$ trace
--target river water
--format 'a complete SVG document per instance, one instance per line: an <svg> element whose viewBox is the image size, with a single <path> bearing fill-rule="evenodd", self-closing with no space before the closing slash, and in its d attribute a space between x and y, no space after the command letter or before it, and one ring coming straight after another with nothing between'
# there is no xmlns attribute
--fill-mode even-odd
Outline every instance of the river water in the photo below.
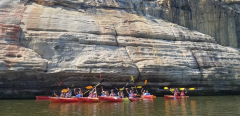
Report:
<svg viewBox="0 0 240 116"><path fill-rule="evenodd" d="M203 116L207 115L212 116L216 115L217 116L240 115L240 96L200 96L196 97L191 97L187 99L173 100L166 100L162 97L158 97L152 100L144 100L133 102L106 103L51 103L47 100L0 100L0 116L79 116L77 115L84 116L143 116L177 116L186 115L190 116L194 115Z"/></svg>

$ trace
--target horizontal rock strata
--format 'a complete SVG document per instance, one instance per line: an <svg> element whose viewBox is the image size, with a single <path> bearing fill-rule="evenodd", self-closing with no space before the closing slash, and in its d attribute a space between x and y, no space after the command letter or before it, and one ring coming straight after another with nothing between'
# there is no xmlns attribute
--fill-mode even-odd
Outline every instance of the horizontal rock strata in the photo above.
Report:
<svg viewBox="0 0 240 116"><path fill-rule="evenodd" d="M135 6L138 1L120 0L91 1L71 0L43 0L33 1L22 0L18 2L11 0L8 2L0 1L0 89L0 98L9 98L14 96L18 98L28 98L37 95L51 94L53 92L60 89L72 86L77 88L97 84L100 80L100 75L105 80L102 85L105 89L112 89L111 82L118 87L123 87L132 75L138 85L144 85L144 80L148 79L148 83L144 87L148 89L153 93L157 95L170 94L168 90L163 89L164 86L173 87L195 87L195 91L188 92L197 95L212 95L212 93L221 94L221 91L226 91L231 94L238 90L239 84L239 71L240 61L239 49L230 47L226 47L218 44L213 37L187 28L161 19L150 16L144 16L138 11L142 8ZM61 87L58 85L62 81ZM84 12L77 11L82 9ZM129 87L133 85L132 82Z"/></svg>

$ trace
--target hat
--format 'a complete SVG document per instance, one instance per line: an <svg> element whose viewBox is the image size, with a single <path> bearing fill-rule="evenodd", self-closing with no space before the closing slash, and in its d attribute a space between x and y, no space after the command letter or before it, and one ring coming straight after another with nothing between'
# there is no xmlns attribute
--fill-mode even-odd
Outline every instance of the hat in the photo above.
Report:
<svg viewBox="0 0 240 116"><path fill-rule="evenodd" d="M102 93L104 92L106 91L102 91Z"/></svg>

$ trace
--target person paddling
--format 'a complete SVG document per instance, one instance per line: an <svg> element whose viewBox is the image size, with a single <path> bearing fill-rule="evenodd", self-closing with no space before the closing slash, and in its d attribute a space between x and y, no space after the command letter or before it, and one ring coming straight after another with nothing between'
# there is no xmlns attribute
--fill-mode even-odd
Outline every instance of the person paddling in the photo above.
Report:
<svg viewBox="0 0 240 116"><path fill-rule="evenodd" d="M126 92L127 92L129 96L130 97L135 98L136 97L133 90L131 90L128 92L128 88L126 88Z"/></svg>
<svg viewBox="0 0 240 116"><path fill-rule="evenodd" d="M149 90L146 90L145 95L149 95L151 94L147 91Z"/></svg>
<svg viewBox="0 0 240 116"><path fill-rule="evenodd" d="M107 94L104 90L103 92L103 87L101 85L102 91L102 95L100 96L106 97L107 95Z"/></svg>
<svg viewBox="0 0 240 116"><path fill-rule="evenodd" d="M76 96L76 98L81 97L82 97L83 93L82 94L81 88L79 88L79 92L76 92L76 89L74 89L74 92Z"/></svg>
<svg viewBox="0 0 240 116"><path fill-rule="evenodd" d="M188 92L187 91L184 87L183 90L180 92L180 96L186 96L184 95ZM184 90L185 90L185 91L184 92Z"/></svg>
<svg viewBox="0 0 240 116"><path fill-rule="evenodd" d="M97 92L95 87L91 92L89 96L90 97L94 98L97 97Z"/></svg>
<svg viewBox="0 0 240 116"><path fill-rule="evenodd" d="M175 95L173 96L178 96L179 91L178 90L176 87L174 93L172 90L171 92ZM171 88L170 89L171 91Z"/></svg>
<svg viewBox="0 0 240 116"><path fill-rule="evenodd" d="M119 91L118 94L118 96L116 97L120 98L124 98L123 91Z"/></svg>
<svg viewBox="0 0 240 116"><path fill-rule="evenodd" d="M113 89L112 88L110 96L113 97L117 95L115 94Z"/></svg>
<svg viewBox="0 0 240 116"><path fill-rule="evenodd" d="M72 95L72 91L68 88L67 87L68 91L66 95L67 98L70 98Z"/></svg>
<svg viewBox="0 0 240 116"><path fill-rule="evenodd" d="M141 92L142 90L142 95L145 96L150 95L150 93L148 93L148 90L143 90L143 87L142 89ZM145 93L145 91L146 91L146 92Z"/></svg>

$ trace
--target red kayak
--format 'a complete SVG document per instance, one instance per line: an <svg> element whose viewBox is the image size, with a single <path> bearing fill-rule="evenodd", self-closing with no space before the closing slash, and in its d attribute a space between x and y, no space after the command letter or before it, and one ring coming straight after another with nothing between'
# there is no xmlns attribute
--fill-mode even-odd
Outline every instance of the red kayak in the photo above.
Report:
<svg viewBox="0 0 240 116"><path fill-rule="evenodd" d="M89 97L78 97L77 100L78 98L78 102L87 102L87 98Z"/></svg>
<svg viewBox="0 0 240 116"><path fill-rule="evenodd" d="M136 98L129 98L130 100L135 101L139 101L141 99L138 97Z"/></svg>
<svg viewBox="0 0 240 116"><path fill-rule="evenodd" d="M85 100L89 103L92 103L99 102L99 99L97 98L93 98L89 97Z"/></svg>
<svg viewBox="0 0 240 116"><path fill-rule="evenodd" d="M188 96L178 96L168 95L164 95L164 98L167 99L184 99L190 97Z"/></svg>
<svg viewBox="0 0 240 116"><path fill-rule="evenodd" d="M58 98L56 97L50 97L49 99L51 103L58 103Z"/></svg>
<svg viewBox="0 0 240 116"><path fill-rule="evenodd" d="M114 97L106 97L100 96L98 97L100 101L113 102L123 102L123 99L122 98Z"/></svg>
<svg viewBox="0 0 240 116"><path fill-rule="evenodd" d="M141 98L148 99L153 99L153 95L143 95L145 96L141 96Z"/></svg>
<svg viewBox="0 0 240 116"><path fill-rule="evenodd" d="M78 102L78 99L76 98L58 98L58 102L61 103L67 103Z"/></svg>
<svg viewBox="0 0 240 116"><path fill-rule="evenodd" d="M50 98L49 96L36 96L36 99L39 100L46 100Z"/></svg>

